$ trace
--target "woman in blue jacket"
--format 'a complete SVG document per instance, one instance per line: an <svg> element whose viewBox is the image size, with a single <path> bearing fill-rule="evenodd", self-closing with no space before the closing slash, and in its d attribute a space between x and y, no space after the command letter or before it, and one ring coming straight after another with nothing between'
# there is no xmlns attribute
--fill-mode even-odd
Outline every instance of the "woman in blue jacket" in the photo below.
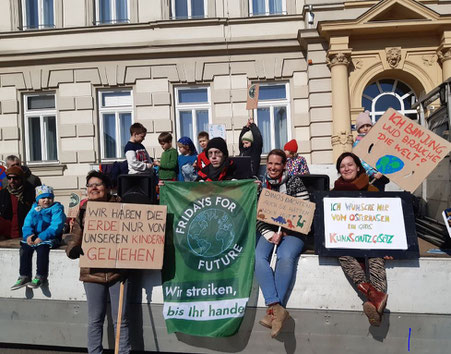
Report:
<svg viewBox="0 0 451 354"><path fill-rule="evenodd" d="M36 187L36 200L26 217L24 223L22 230L23 238L21 242L19 278L11 288L12 291L26 286L33 289L38 288L47 282L50 249L56 247L59 243L62 233L66 217L64 213L64 207L58 202L54 202L54 197L53 188L45 185ZM37 269L35 278L31 281L32 269L32 257L35 250L37 253Z"/></svg>

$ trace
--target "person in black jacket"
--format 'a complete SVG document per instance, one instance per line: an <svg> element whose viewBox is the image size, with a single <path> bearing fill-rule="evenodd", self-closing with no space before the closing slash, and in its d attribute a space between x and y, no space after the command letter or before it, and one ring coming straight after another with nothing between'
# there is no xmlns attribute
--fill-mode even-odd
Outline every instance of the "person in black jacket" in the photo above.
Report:
<svg viewBox="0 0 451 354"><path fill-rule="evenodd" d="M8 186L0 191L0 238L22 238L22 228L25 218L35 199L35 194L33 186L26 181L24 171L18 166L14 166L6 169L6 178L8 181Z"/></svg>
<svg viewBox="0 0 451 354"><path fill-rule="evenodd" d="M258 176L258 172L260 165L261 157L263 146L263 142L261 133L258 127L254 122L253 118L250 118L246 126L244 126L240 134L239 140L239 144L240 156L251 156L251 168L252 176Z"/></svg>
<svg viewBox="0 0 451 354"><path fill-rule="evenodd" d="M197 181L220 181L231 180L235 178L236 165L234 163L228 156L228 149L225 140L219 137L215 137L209 141L205 150L207 157L209 158L210 164L206 166L198 172L198 176Z"/></svg>

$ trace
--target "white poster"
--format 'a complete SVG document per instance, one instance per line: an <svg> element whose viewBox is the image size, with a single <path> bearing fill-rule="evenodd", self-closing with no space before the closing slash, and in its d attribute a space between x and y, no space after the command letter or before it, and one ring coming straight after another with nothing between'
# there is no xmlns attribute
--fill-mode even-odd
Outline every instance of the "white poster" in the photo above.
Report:
<svg viewBox="0 0 451 354"><path fill-rule="evenodd" d="M217 124L209 124L209 131L208 131L210 140L211 139L216 137L220 137L225 140L226 140L226 129L225 125Z"/></svg>
<svg viewBox="0 0 451 354"><path fill-rule="evenodd" d="M324 198L325 247L329 249L339 248L354 249L371 249L378 250L382 249L393 250L408 250L402 206L400 198Z"/></svg>

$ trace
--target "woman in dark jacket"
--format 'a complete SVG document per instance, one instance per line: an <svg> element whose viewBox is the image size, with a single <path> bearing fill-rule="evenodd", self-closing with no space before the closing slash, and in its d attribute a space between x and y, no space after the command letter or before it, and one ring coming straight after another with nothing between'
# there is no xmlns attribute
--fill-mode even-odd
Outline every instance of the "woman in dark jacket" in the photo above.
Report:
<svg viewBox="0 0 451 354"><path fill-rule="evenodd" d="M210 140L209 141L205 150L206 155L211 163L206 166L198 172L198 177L197 181L217 181L230 180L234 179L235 171L236 168L232 160L228 159L228 151L226 142L221 137L217 137Z"/></svg>
<svg viewBox="0 0 451 354"><path fill-rule="evenodd" d="M240 156L251 156L251 170L252 176L258 176L263 146L263 141L261 133L258 127L254 122L253 118L250 118L246 126L244 126L240 134L239 140L239 144Z"/></svg>
<svg viewBox="0 0 451 354"><path fill-rule="evenodd" d="M103 349L102 345L103 325L107 307L107 299L109 293L115 333L116 329L119 299L120 282L126 280L126 272L116 269L110 269L80 268L80 281L83 281L88 304L88 353L101 353ZM92 171L86 176L87 186L88 201L118 202L119 200L111 195L111 182L108 176L99 171ZM79 258L83 251L81 247L86 208L86 203L81 206L78 214L72 226L72 230L66 251L69 258L74 259ZM128 323L126 313L126 301L124 301L120 334L119 353L129 353L131 349L129 341L129 336ZM124 299L126 299L126 292L127 286L125 286Z"/></svg>
<svg viewBox="0 0 451 354"><path fill-rule="evenodd" d="M263 294L267 308L266 316L259 321L260 324L271 329L271 334L273 338L277 336L289 315L285 308L288 298L288 290L293 281L297 260L304 247L304 235L287 229L278 230L277 226L257 221L257 231L262 235L258 238L255 254L255 275ZM266 176L263 183L263 187L298 198L309 200L309 195L300 176L288 175L285 169L287 160L284 150L274 149L268 155ZM275 271L270 268L271 255L276 244L277 246L277 261Z"/></svg>
<svg viewBox="0 0 451 354"><path fill-rule="evenodd" d="M364 270L365 265L364 259L359 259L349 256L343 256L339 258L340 264L346 276L354 283L357 288L368 300L363 304L363 309L371 325L376 326L380 325L383 312L385 308L387 299L387 283L385 267L385 259L391 259L391 257L379 258L368 258L369 281ZM339 191L378 191L378 189L369 183L369 178L364 169L359 158L354 154L349 152L345 152L338 157L336 165L337 171L341 175L335 182L334 190Z"/></svg>
<svg viewBox="0 0 451 354"><path fill-rule="evenodd" d="M8 181L6 188L0 190L0 238L22 238L22 229L25 218L31 207L34 201L35 195L34 187L26 181L24 171L18 166L12 166L6 170L6 178Z"/></svg>

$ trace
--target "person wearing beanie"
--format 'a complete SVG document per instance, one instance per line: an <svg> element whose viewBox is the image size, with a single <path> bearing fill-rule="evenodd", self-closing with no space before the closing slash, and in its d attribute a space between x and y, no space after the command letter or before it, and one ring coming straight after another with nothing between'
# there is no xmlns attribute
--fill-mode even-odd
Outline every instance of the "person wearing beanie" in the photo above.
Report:
<svg viewBox="0 0 451 354"><path fill-rule="evenodd" d="M207 156L210 162L210 164L206 166L198 172L198 176L197 181L216 181L229 180L234 179L234 176L236 167L233 163L233 161L228 158L229 155L227 145L224 139L217 137L210 140L209 141L205 150Z"/></svg>
<svg viewBox="0 0 451 354"><path fill-rule="evenodd" d="M0 239L11 238L18 238L22 237L22 228L25 218L33 203L35 197L34 193L34 189L32 185L26 181L24 171L18 166L11 166L5 171L7 183L6 187L0 190Z"/></svg>
<svg viewBox="0 0 451 354"><path fill-rule="evenodd" d="M251 117L243 128L240 134L239 143L240 156L251 156L251 172L252 176L258 176L259 169L261 160L261 156L263 148L263 141L261 133L254 121Z"/></svg>
<svg viewBox="0 0 451 354"><path fill-rule="evenodd" d="M356 121L356 129L359 135L360 134L366 135L372 127L373 125L372 121L370 117L370 113L367 109L366 111L362 112L357 116Z"/></svg>
<svg viewBox="0 0 451 354"><path fill-rule="evenodd" d="M26 286L33 289L38 288L47 283L50 249L59 245L61 238L66 217L64 213L64 207L58 202L54 202L54 196L53 187L44 185L36 187L36 200L26 217L22 229L23 237L21 243L19 277L16 282L11 288L11 290L16 290ZM37 264L36 275L32 280L32 258L35 250L37 254Z"/></svg>
<svg viewBox="0 0 451 354"><path fill-rule="evenodd" d="M292 139L284 145L284 151L287 157L286 170L288 175L300 175L309 174L309 169L305 158L297 153L298 149L298 145L295 139Z"/></svg>
<svg viewBox="0 0 451 354"><path fill-rule="evenodd" d="M188 137L181 137L177 142L180 154L178 157L178 172L177 181L195 181L197 178L197 174L195 168L197 164L197 151L195 146L192 140Z"/></svg>
<svg viewBox="0 0 451 354"><path fill-rule="evenodd" d="M356 119L356 129L358 134L353 145L353 148L366 136L373 126L372 121L370 117L370 112L367 110L358 115ZM363 166L373 185L381 191L385 191L385 184L389 183L389 179L383 175L378 171L365 162L366 161L361 160Z"/></svg>

